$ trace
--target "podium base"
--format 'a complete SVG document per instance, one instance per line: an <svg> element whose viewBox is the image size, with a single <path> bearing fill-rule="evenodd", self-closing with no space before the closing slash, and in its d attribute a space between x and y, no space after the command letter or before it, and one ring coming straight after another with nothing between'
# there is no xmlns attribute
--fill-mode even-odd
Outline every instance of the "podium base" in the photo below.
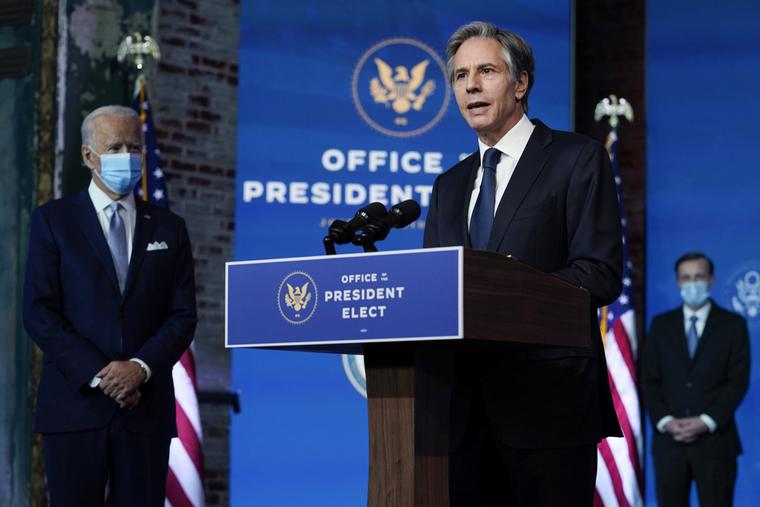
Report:
<svg viewBox="0 0 760 507"><path fill-rule="evenodd" d="M365 346L365 365L367 377L368 409L370 432L370 459L368 507L449 507L449 424L453 366L455 346L443 346L439 343L431 344L417 343L391 345Z"/></svg>

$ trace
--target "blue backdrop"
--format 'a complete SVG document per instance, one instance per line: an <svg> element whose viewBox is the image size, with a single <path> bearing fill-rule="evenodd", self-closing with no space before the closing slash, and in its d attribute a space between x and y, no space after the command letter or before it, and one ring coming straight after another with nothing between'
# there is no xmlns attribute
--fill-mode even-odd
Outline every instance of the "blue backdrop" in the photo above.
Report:
<svg viewBox="0 0 760 507"><path fill-rule="evenodd" d="M717 3L701 1L671 0L667 2L648 1L647 95L648 111L647 234L647 323L655 315L680 304L673 268L674 261L686 250L703 251L716 261L716 282L712 295L719 305L743 313L749 321L753 359L750 390L736 415L745 454L740 457L735 506L757 506L760 495L760 435L760 323L760 187L758 183L757 120L760 115L760 32L757 28L760 6L757 2L731 1ZM655 505L652 471L650 466L647 481L648 505Z"/></svg>
<svg viewBox="0 0 760 507"><path fill-rule="evenodd" d="M459 115L442 70L446 38L459 26L473 19L487 19L524 35L533 48L537 59L536 84L531 95L531 117L539 117L554 128L569 129L571 105L571 21L569 1L461 1L274 2L260 0L241 3L236 260L322 254L321 239L332 218L347 218L367 202L378 200L391 204L410 197L422 203L424 219L429 191L435 176L455 163L461 155L477 149L476 139ZM234 505L354 507L365 504L368 466L366 403L348 381L339 356L268 351L235 350L233 354L233 386L241 391L243 411L232 420L231 497ZM414 227L393 233L382 249L421 247L422 219Z"/></svg>

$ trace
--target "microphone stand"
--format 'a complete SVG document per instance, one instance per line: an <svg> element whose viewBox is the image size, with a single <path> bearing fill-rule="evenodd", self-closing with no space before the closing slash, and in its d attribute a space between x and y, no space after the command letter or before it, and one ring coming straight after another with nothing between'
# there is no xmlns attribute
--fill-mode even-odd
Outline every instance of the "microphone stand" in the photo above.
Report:
<svg viewBox="0 0 760 507"><path fill-rule="evenodd" d="M357 234L352 238L352 242L354 245L363 247L364 252L376 252L378 251L375 245L376 241L384 239L388 234L388 229L380 220L380 223L368 224L363 230L362 234Z"/></svg>
<svg viewBox="0 0 760 507"><path fill-rule="evenodd" d="M334 242L334 238L328 234L323 239L323 244L325 252L325 255L336 255L336 251Z"/></svg>
<svg viewBox="0 0 760 507"><path fill-rule="evenodd" d="M356 235L352 241L353 244L357 246L362 246L364 252L376 252L378 251L375 245L375 241L369 241L365 242L361 241L360 235Z"/></svg>
<svg viewBox="0 0 760 507"><path fill-rule="evenodd" d="M378 252L374 241L366 242L360 241L360 235L356 234L351 241L354 245L362 247L364 252ZM323 239L323 244L325 255L336 255L336 251L335 244L333 236L327 234Z"/></svg>

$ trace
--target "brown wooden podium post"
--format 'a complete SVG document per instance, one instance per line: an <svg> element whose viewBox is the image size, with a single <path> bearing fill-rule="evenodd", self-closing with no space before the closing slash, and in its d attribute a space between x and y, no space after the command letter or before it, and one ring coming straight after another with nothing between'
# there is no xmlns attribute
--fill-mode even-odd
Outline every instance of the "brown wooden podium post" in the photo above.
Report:
<svg viewBox="0 0 760 507"><path fill-rule="evenodd" d="M438 342L382 343L364 346L370 434L370 459L368 507L449 507L448 463L450 402L454 368L458 354L479 341L589 347L590 330L590 297L587 292L500 254L464 249L464 340Z"/></svg>

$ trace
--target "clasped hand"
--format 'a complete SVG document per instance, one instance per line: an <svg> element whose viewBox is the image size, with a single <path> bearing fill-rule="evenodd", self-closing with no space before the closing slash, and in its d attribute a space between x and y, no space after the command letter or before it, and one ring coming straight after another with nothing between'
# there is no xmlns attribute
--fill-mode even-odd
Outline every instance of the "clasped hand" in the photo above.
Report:
<svg viewBox="0 0 760 507"><path fill-rule="evenodd" d="M101 380L99 386L103 393L110 397L119 404L121 408L133 409L138 403L141 395L139 389L140 384L144 381L145 375L141 367L136 363L132 361L112 361L96 374Z"/></svg>
<svg viewBox="0 0 760 507"><path fill-rule="evenodd" d="M702 420L698 417L689 417L687 418L673 419L666 424L665 429L672 436L675 441L689 444L694 442L702 434L708 431L708 428Z"/></svg>

